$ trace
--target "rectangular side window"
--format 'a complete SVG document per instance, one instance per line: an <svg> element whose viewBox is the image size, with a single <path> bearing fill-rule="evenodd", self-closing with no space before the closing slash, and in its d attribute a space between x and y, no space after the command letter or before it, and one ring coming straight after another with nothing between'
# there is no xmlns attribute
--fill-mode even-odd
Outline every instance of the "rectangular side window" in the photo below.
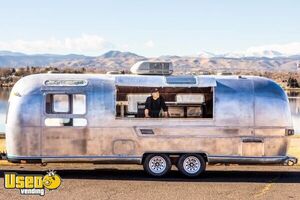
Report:
<svg viewBox="0 0 300 200"><path fill-rule="evenodd" d="M53 95L53 102L52 100L53 106L53 111L56 113L69 113L70 111L70 104L69 95L61 94L57 94Z"/></svg>
<svg viewBox="0 0 300 200"><path fill-rule="evenodd" d="M86 95L84 94L56 94L52 93L54 94L46 94L45 103L45 109L47 114L57 114L53 117L47 117L44 122L45 126L50 127L63 127L67 126L72 127L83 127L87 126L87 119L77 116L69 116L66 114L73 115L71 114L81 115L85 114L87 109L86 108Z"/></svg>
<svg viewBox="0 0 300 200"><path fill-rule="evenodd" d="M46 118L45 121L45 125L48 126L52 127L67 126L80 127L87 126L87 120L84 118Z"/></svg>
<svg viewBox="0 0 300 200"><path fill-rule="evenodd" d="M82 94L47 94L46 97L46 105L45 109L47 114L85 114L86 112L86 95Z"/></svg>
<svg viewBox="0 0 300 200"><path fill-rule="evenodd" d="M86 112L86 96L82 94L73 94L73 114L85 114Z"/></svg>

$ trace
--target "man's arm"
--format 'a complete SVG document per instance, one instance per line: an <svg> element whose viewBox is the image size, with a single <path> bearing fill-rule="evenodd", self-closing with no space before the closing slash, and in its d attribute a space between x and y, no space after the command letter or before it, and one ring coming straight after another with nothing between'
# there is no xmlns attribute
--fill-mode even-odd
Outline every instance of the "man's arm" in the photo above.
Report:
<svg viewBox="0 0 300 200"><path fill-rule="evenodd" d="M151 101L150 103L151 100L148 96L145 103L145 108L144 113L145 117L151 117L149 116L149 112Z"/></svg>
<svg viewBox="0 0 300 200"><path fill-rule="evenodd" d="M149 114L149 110L147 109L145 109L144 114L146 118L150 117Z"/></svg>
<svg viewBox="0 0 300 200"><path fill-rule="evenodd" d="M164 112L164 117L168 117L168 109L166 105L165 101L163 97L160 97L161 99L160 103L161 101L161 106Z"/></svg>

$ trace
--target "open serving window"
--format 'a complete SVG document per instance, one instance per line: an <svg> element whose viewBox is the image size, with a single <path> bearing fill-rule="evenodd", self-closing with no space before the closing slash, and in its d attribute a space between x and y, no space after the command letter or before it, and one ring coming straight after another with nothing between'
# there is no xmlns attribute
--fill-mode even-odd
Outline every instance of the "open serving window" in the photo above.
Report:
<svg viewBox="0 0 300 200"><path fill-rule="evenodd" d="M213 87L160 87L159 89L161 97L163 97L168 108L168 118L213 118ZM117 86L116 101L116 118L143 118L144 116L145 104L147 97L151 96L151 92L155 87L143 87L121 86Z"/></svg>

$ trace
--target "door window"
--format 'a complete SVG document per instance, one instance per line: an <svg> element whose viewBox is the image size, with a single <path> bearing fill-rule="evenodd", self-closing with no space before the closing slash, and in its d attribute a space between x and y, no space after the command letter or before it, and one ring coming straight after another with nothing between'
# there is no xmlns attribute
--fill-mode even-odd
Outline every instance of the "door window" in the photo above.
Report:
<svg viewBox="0 0 300 200"><path fill-rule="evenodd" d="M79 126L87 126L87 120L81 116L73 116L74 115L84 115L86 112L86 95L82 94L47 94L46 97L46 102L45 109L47 114L55 114L55 116L51 117L47 117L44 122L46 127L47 126L53 127L64 126L71 126L75 127ZM68 116L68 115L72 115L72 116Z"/></svg>
<svg viewBox="0 0 300 200"><path fill-rule="evenodd" d="M46 113L49 114L85 114L86 112L86 95L82 94L47 94L46 97Z"/></svg>

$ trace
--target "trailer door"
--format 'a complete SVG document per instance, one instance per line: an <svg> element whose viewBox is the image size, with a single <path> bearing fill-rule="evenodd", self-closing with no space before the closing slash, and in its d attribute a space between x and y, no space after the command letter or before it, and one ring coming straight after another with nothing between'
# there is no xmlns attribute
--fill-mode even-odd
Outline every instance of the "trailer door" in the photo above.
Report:
<svg viewBox="0 0 300 200"><path fill-rule="evenodd" d="M86 114L86 110L87 95L82 91L63 90L65 91L53 91L44 93L44 111L42 131L42 156L45 158L49 157L54 158L60 158L86 155L86 138L88 133L87 124Z"/></svg>

